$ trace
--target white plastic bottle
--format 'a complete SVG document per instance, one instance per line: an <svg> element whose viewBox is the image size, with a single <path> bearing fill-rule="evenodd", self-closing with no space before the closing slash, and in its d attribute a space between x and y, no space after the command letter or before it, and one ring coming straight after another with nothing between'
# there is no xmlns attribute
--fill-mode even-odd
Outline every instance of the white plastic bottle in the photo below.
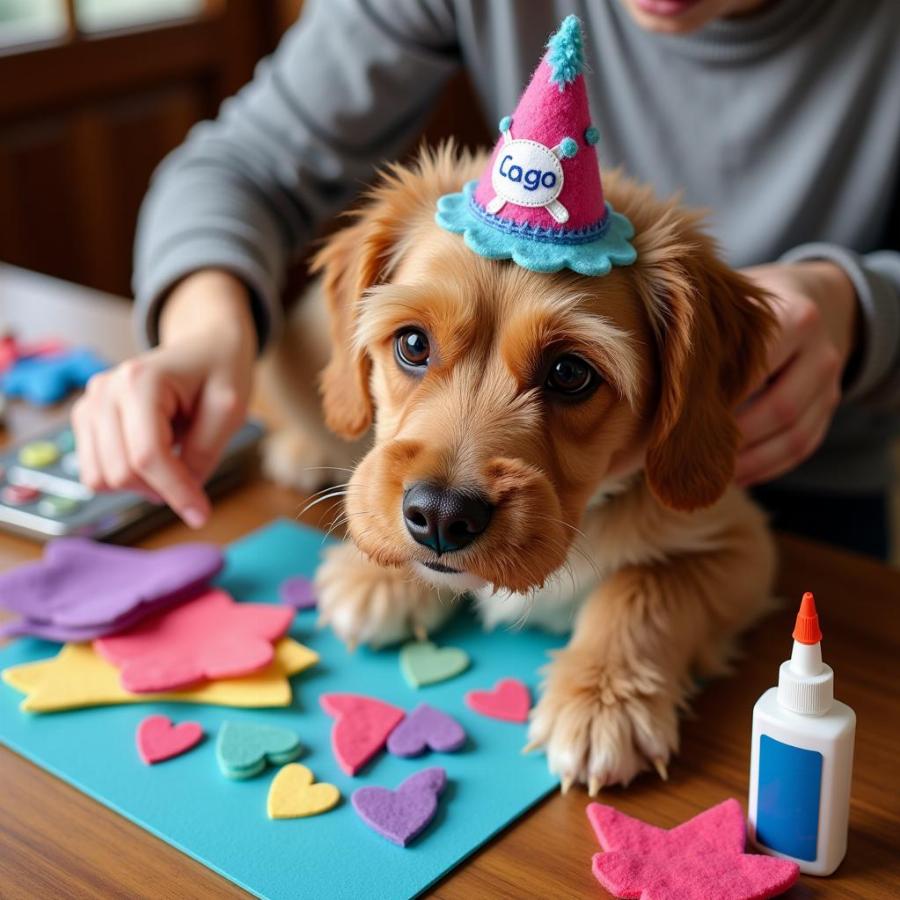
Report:
<svg viewBox="0 0 900 900"><path fill-rule="evenodd" d="M791 659L780 665L778 687L769 689L758 700L753 711L749 808L749 836L760 850L796 862L803 873L829 876L838 866L846 853L850 792L856 717L850 706L833 699L833 670L822 662L821 637L813 595L807 592L803 597L793 634L794 641Z"/></svg>

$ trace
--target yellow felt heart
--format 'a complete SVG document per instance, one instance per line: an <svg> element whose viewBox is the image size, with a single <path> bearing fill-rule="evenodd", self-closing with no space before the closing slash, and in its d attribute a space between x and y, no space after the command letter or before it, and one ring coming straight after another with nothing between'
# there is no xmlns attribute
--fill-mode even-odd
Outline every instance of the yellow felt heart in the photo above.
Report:
<svg viewBox="0 0 900 900"><path fill-rule="evenodd" d="M336 805L340 798L340 791L334 785L327 783L314 783L313 773L304 765L293 763L281 768L272 781L269 791L267 805L268 816L273 819L282 819L312 816L328 811Z"/></svg>

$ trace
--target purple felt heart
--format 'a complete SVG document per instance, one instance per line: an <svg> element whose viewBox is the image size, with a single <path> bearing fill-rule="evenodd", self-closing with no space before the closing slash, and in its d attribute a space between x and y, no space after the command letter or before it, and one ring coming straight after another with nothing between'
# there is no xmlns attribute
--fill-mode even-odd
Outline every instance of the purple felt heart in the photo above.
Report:
<svg viewBox="0 0 900 900"><path fill-rule="evenodd" d="M282 603L293 607L299 610L314 609L317 604L317 599L312 581L303 576L297 576L286 579L279 585L279 596Z"/></svg>
<svg viewBox="0 0 900 900"><path fill-rule="evenodd" d="M402 721L390 734L387 744L388 751L396 756L407 757L417 756L429 749L435 752L452 752L461 748L466 740L466 733L455 719L427 704L421 704Z"/></svg>
<svg viewBox="0 0 900 900"><path fill-rule="evenodd" d="M0 605L23 616L22 620L7 627L8 632L37 635L59 640L87 640L129 627L148 615L177 604L204 586L221 570L224 560L220 549L212 544L192 543L151 551L100 544L83 538L63 538L50 542L41 561L18 567L0 577Z"/></svg>
<svg viewBox="0 0 900 900"><path fill-rule="evenodd" d="M424 830L436 813L438 797L446 786L446 771L440 767L430 767L410 776L395 790L372 786L359 788L351 796L352 805L362 820L371 828L396 844L405 847Z"/></svg>

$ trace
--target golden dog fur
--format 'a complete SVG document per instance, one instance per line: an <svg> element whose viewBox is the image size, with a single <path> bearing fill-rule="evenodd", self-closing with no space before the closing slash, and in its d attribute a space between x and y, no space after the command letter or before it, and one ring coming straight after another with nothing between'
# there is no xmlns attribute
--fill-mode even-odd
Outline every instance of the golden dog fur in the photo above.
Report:
<svg viewBox="0 0 900 900"><path fill-rule="evenodd" d="M393 167L346 228L331 238L314 263L323 274L320 293L302 304L267 363L269 384L292 424L271 443L266 466L279 480L306 488L335 479L310 466L357 464L344 489L346 521L352 541L332 551L317 576L322 616L347 643L386 644L439 627L462 590L472 591L489 625L526 618L550 628L572 628L571 641L551 662L530 726L531 745L543 747L564 784L583 781L593 794L606 783L626 782L652 764L662 775L678 743L677 716L696 675L723 672L735 637L769 607L775 555L762 515L732 482L738 436L731 410L761 374L772 318L758 289L718 260L713 242L700 231L698 216L613 172L604 179L608 199L634 223L637 263L591 279L567 272L540 274L478 256L433 222L437 198L477 176L486 161L446 146L410 167ZM432 573L421 564L434 555L407 535L400 510L404 489L420 480L483 493L495 507L490 526L473 544L451 555L461 576ZM550 355L573 352L591 364L603 379L597 391L577 404L547 398L538 373ZM411 377L393 359L396 332L412 325L428 334L432 357L425 377ZM323 366L321 392L325 423L344 439L371 442L342 446L325 431L312 394L313 370ZM325 365L323 304L330 327L330 357Z"/></svg>

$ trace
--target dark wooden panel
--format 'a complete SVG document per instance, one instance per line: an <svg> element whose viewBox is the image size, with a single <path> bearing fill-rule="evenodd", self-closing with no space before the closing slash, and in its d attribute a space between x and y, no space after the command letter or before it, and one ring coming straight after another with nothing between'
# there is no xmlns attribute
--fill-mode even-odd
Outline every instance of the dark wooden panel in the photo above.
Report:
<svg viewBox="0 0 900 900"><path fill-rule="evenodd" d="M101 97L120 96L141 88L171 80L200 76L217 70L225 57L220 28L204 19L174 25L154 27L82 39L70 44L51 45L26 52L0 55L0 83L15 85L15 90L0 90L0 122L55 110L65 110Z"/></svg>
<svg viewBox="0 0 900 900"><path fill-rule="evenodd" d="M0 142L0 195L4 219L0 231L0 259L121 294L129 293L133 236L138 210L152 173L161 158L181 142L192 123L214 111L215 100L204 84L188 84L139 94L128 99L102 103L4 129Z"/></svg>
<svg viewBox="0 0 900 900"><path fill-rule="evenodd" d="M0 256L6 260L31 268L40 268L43 260L53 260L53 272L64 278L77 278L82 272L77 234L79 227L78 215L73 203L65 120L47 120L30 123L3 137L10 192L9 196L3 198L4 213L13 221L14 249L9 253L0 247Z"/></svg>
<svg viewBox="0 0 900 900"><path fill-rule="evenodd" d="M275 8L270 0L207 0L203 14L192 19L74 38L42 46L7 48L0 55L0 259L119 294L130 294L132 246L137 214L151 174L163 157L182 141L192 123L215 114L221 101L250 79L255 63L276 41Z"/></svg>
<svg viewBox="0 0 900 900"><path fill-rule="evenodd" d="M75 116L72 125L72 149L77 171L74 187L78 209L84 217L85 227L83 241L86 273L81 282L119 293L129 293L133 239L138 211L153 171L160 160L183 140L191 124L213 112L214 100L202 86L186 85L85 111Z"/></svg>

